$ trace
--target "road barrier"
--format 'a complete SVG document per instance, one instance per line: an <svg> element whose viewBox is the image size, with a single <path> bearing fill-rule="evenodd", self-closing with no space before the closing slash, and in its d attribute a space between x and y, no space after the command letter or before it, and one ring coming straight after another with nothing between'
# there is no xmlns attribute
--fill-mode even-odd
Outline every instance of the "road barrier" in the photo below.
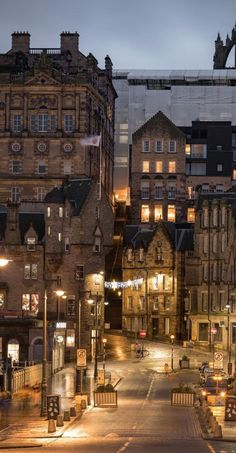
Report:
<svg viewBox="0 0 236 453"><path fill-rule="evenodd" d="M171 405L193 406L194 406L195 398L195 393L188 392L176 392L172 391L171 394Z"/></svg>
<svg viewBox="0 0 236 453"><path fill-rule="evenodd" d="M94 406L97 407L117 407L117 391L113 391L109 392L104 391L104 392L95 391L93 392L94 396Z"/></svg>

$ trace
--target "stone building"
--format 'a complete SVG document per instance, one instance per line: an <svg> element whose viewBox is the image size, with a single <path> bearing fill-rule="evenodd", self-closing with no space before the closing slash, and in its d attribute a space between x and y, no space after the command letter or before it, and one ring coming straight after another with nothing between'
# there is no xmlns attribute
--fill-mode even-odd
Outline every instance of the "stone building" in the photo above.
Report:
<svg viewBox="0 0 236 453"><path fill-rule="evenodd" d="M112 84L112 63L109 57L105 57L105 69L99 69L96 58L90 53L87 57L79 50L79 33L62 32L60 38L60 48L30 48L30 34L26 32L12 33L12 47L5 55L0 53L0 202L5 203L8 199L13 202L26 201L42 201L46 193L68 177L90 177L98 178L101 166L102 181L106 191L111 198L113 187L114 108L116 94ZM80 140L82 136L101 134L101 148L81 145Z"/></svg>
<svg viewBox="0 0 236 453"><path fill-rule="evenodd" d="M162 112L158 112L133 134L131 165L131 219L134 224L140 223L148 225L152 225L161 219L175 222L186 221L187 214L184 203L186 194L185 157L185 148L186 140L184 135Z"/></svg>
<svg viewBox="0 0 236 453"><path fill-rule="evenodd" d="M186 297L187 309L187 315L190 321L189 327L192 340L207 347L213 348L213 344L216 348L223 348L231 354L232 344L236 342L236 270L235 266L236 260L236 251L235 246L236 240L235 217L236 198L235 189L231 190L223 194L201 194L198 200L194 233L194 250L188 253L186 260L186 287L188 291L188 297Z"/></svg>
<svg viewBox="0 0 236 453"><path fill-rule="evenodd" d="M75 360L76 347L85 347L89 355L95 355L95 338L94 331L98 331L99 343L104 326L104 291L105 257L112 247L113 241L113 212L107 193L102 189L101 201L97 199L97 182L88 178L71 180L48 193L39 213L38 203L35 212L33 203L11 204L1 207L0 220L1 229L0 256L4 252L11 261L6 267L0 269L0 333L2 358L10 354L18 361L31 360L42 361L42 311L46 293L47 299L48 332L50 344L50 356L54 370L62 367L65 360ZM64 297L55 294L58 284L65 293Z"/></svg>
<svg viewBox="0 0 236 453"><path fill-rule="evenodd" d="M123 281L124 285L123 292L123 333L137 337L140 330L145 330L148 338L157 338L161 339L169 338L172 333L176 339L184 339L186 334L185 309L184 305L185 291L184 287L185 265L185 250L192 249L192 229L187 225L175 225L171 222L165 222L159 220L154 229L142 229L136 226L127 226L125 233L125 246L123 254Z"/></svg>

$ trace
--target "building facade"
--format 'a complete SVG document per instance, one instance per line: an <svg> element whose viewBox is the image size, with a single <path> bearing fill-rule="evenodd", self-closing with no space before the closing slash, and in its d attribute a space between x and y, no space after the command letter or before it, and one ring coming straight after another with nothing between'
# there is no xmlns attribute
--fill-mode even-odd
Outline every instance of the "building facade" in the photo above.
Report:
<svg viewBox="0 0 236 453"><path fill-rule="evenodd" d="M95 57L91 53L85 57L79 49L79 33L62 32L61 37L60 48L35 49L30 47L30 36L28 32L12 33L12 45L8 53L0 55L0 175L1 179L0 192L0 201L3 203L9 200L13 202L26 201L42 201L46 193L67 178L81 176L98 178L101 173L103 184L107 193L112 197L113 185L114 110L114 102L116 94L112 84L112 63L109 57L105 57L105 69L99 68ZM81 145L81 137L101 134L101 148Z"/></svg>
<svg viewBox="0 0 236 453"><path fill-rule="evenodd" d="M126 244L123 254L123 281L125 285L123 289L123 328L123 332L127 335L138 337L140 330L145 330L148 338L168 339L172 333L176 339L184 339L186 334L184 299L185 295L184 289L185 249L192 249L192 229L182 225L180 229L176 228L172 223L159 220L154 230L144 230L134 226L127 226L125 238Z"/></svg>
<svg viewBox="0 0 236 453"><path fill-rule="evenodd" d="M10 355L17 361L42 361L42 313L46 294L47 302L48 332L50 344L50 357L54 371L62 367L65 360L75 360L77 347L85 347L89 356L94 356L96 332L100 343L104 325L104 291L105 257L112 247L113 241L113 212L107 195L103 189L101 199L97 201L97 183L91 179L76 179L59 188L55 188L47 194L41 213L34 212L32 203L26 204L2 206L1 213L1 233L0 254L4 254L11 260L6 267L0 269L0 333L2 359ZM55 294L59 286L65 293L62 297Z"/></svg>
<svg viewBox="0 0 236 453"><path fill-rule="evenodd" d="M194 250L188 253L186 260L186 286L188 290L187 305L187 315L190 321L191 337L193 341L211 348L215 347L227 350L230 354L232 350L232 345L236 340L236 305L235 234L235 207L236 199L234 189L224 194L203 194L199 197L194 232Z"/></svg>

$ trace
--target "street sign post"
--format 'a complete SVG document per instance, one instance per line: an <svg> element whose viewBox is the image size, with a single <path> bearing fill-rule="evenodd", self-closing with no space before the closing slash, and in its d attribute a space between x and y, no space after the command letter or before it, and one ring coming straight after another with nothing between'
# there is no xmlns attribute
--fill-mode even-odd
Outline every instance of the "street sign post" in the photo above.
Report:
<svg viewBox="0 0 236 453"><path fill-rule="evenodd" d="M140 330L139 333L140 338L146 338L146 334L147 334L146 330Z"/></svg>
<svg viewBox="0 0 236 453"><path fill-rule="evenodd" d="M223 353L218 351L214 352L214 361L213 368L218 369L223 369Z"/></svg>

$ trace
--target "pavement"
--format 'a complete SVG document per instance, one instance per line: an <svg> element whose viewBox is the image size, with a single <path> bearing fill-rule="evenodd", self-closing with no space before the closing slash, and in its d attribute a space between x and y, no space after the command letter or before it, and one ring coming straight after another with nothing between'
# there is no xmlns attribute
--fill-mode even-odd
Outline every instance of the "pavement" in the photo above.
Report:
<svg viewBox="0 0 236 453"><path fill-rule="evenodd" d="M21 414L13 424L11 421L9 426L0 431L0 449L7 450L17 448L36 448L52 442L57 438L62 437L65 432L73 428L73 424L75 424L84 412L76 406L75 389L75 371L74 367L70 365L60 371L50 379L48 387L48 392L52 394L61 394L61 405L62 411L71 409L69 407L76 407L76 415L71 417L69 421L64 421L64 427L57 427L55 432L51 433L48 432L49 422L46 417L40 417L40 392L32 392L27 403L31 407L28 407L28 415L21 411L20 401L23 409L26 400L21 396L17 406ZM210 408L222 427L223 441L236 442L236 422L232 422L224 421L224 407L216 406ZM87 389L91 400L94 388L93 364L90 364L86 377ZM112 367L111 377L107 372L107 380L115 387L120 380L120 377ZM203 431L202 434L204 438L212 439L213 437L207 429L202 426ZM164 372L163 364L155 370L158 374ZM191 360L191 367L197 368L195 362ZM16 404L15 397L10 404ZM189 408L182 408L183 411ZM191 351L192 355L194 355L194 351Z"/></svg>

